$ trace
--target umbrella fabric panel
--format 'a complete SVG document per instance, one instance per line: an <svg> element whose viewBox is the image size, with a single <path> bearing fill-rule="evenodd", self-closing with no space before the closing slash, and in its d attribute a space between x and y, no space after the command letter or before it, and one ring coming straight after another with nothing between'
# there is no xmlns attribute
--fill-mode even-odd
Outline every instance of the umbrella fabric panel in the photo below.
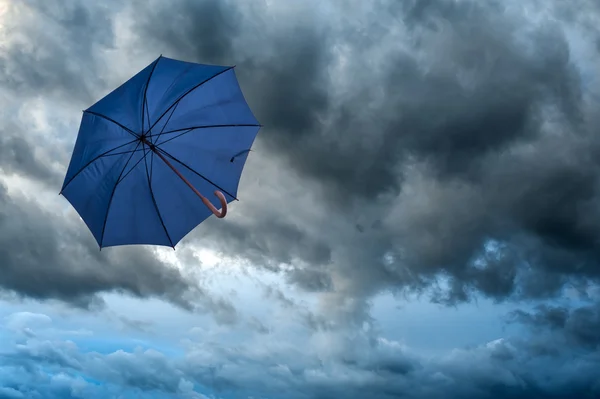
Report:
<svg viewBox="0 0 600 399"><path fill-rule="evenodd" d="M174 246L193 229L212 215L211 211L203 204L192 190L179 178L173 172L168 166L154 155L151 179L153 192L156 200L157 206L161 214L170 238ZM215 190L212 185L176 162L172 162L182 175L199 191L205 194L215 207L220 207L217 197L212 194ZM152 155L147 157L150 161Z"/></svg>
<svg viewBox="0 0 600 399"><path fill-rule="evenodd" d="M101 246L106 247L114 245L136 244L140 243L158 245L174 246L193 229L212 214L198 198L194 192L159 158L145 146L146 152L145 158L141 159L142 152L137 151L125 170L126 177L118 184L107 215L104 235L101 239ZM231 190L232 195L237 195L237 185L247 153L232 163L224 158L213 163L212 172L207 175ZM220 207L217 197L211 194L218 188L206 179L205 170L201 169L203 174L195 173L175 160L169 160L189 182L199 191L205 194L215 207ZM199 162L193 162L193 157L203 160L206 165L210 165L208 157L202 157L192 151L187 151L191 158L175 157L182 162L186 160L197 166ZM225 194L229 202L234 198ZM229 170L224 170L225 163Z"/></svg>
<svg viewBox="0 0 600 399"><path fill-rule="evenodd" d="M116 156L120 153L132 150L136 145L136 139L133 135L117 125L105 119L88 113L84 113L81 122L77 139L63 184L63 190L68 183L90 163L99 157L109 156L116 163Z"/></svg>
<svg viewBox="0 0 600 399"><path fill-rule="evenodd" d="M61 192L72 205L85 222L98 242L101 238L105 212L107 208L112 190L119 178L119 174L126 164L128 157L139 147L138 143L132 142L132 136L120 127L105 119L84 113L80 131Z"/></svg>
<svg viewBox="0 0 600 399"><path fill-rule="evenodd" d="M121 172L126 168L129 157L117 156L119 157L102 157L96 160L88 166L71 181L62 192L64 196L72 205L87 225L97 242L101 244L105 218L111 199L114 187L122 176Z"/></svg>
<svg viewBox="0 0 600 399"><path fill-rule="evenodd" d="M125 167L121 180L115 187L110 200L109 207L105 215L104 231L99 244L103 247L118 245L145 244L154 245L173 246L164 227L162 216L159 212L154 197L154 193L149 183L150 173L150 151L147 147L142 151L135 152Z"/></svg>
<svg viewBox="0 0 600 399"><path fill-rule="evenodd" d="M173 156L176 160L171 159L172 163L181 171L187 166L215 184L205 193L210 194L216 189L220 189L229 202L237 196L239 182L248 154L246 150L250 149L260 128L256 126L248 127L232 127L196 129L181 135L173 140L169 140L167 136L161 136L158 142L163 142L160 149ZM154 163L162 161L156 157Z"/></svg>
<svg viewBox="0 0 600 399"><path fill-rule="evenodd" d="M152 130L153 142L156 142L157 135L161 136L167 132L178 132L192 127L230 125L260 125L246 102L233 69L229 69L205 82L181 98L161 119ZM152 87L153 76L150 83Z"/></svg>
<svg viewBox="0 0 600 399"><path fill-rule="evenodd" d="M142 114L144 94L145 88L155 63L152 63L109 94L90 107L88 111L103 115L117 122L132 131L138 133L142 131Z"/></svg>
<svg viewBox="0 0 600 399"><path fill-rule="evenodd" d="M168 117L166 114L173 110L175 107L179 108L181 104L177 105L177 101L188 96L190 92L196 92L205 84L216 76L232 67L197 64L185 62L171 59L166 57L161 57L155 61L155 68L149 81L146 96L146 121L144 125L145 132L161 118L163 126ZM193 108L198 108L198 105L192 104ZM159 130L162 127L156 126Z"/></svg>

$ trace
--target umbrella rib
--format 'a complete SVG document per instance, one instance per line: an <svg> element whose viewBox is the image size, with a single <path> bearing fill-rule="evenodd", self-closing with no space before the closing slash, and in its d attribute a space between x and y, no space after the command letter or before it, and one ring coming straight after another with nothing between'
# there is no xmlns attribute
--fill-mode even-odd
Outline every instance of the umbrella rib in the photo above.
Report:
<svg viewBox="0 0 600 399"><path fill-rule="evenodd" d="M150 121L150 115L147 100L146 102L145 109L147 116L148 121ZM142 131L143 133L143 128Z"/></svg>
<svg viewBox="0 0 600 399"><path fill-rule="evenodd" d="M177 103L177 104L173 109L167 120L163 126L160 132L157 136L153 143L155 144L163 133L171 118L175 112L179 103ZM149 136L151 139L153 135L150 134Z"/></svg>
<svg viewBox="0 0 600 399"><path fill-rule="evenodd" d="M133 140L131 141L116 147L101 154L91 160L85 165L68 180L64 185L60 193L62 193L67 186L82 172L89 166L94 162L106 156L115 155L113 154L109 154L113 151L126 146L130 144L132 144L139 140ZM137 149L137 146L133 151L130 152L134 153Z"/></svg>
<svg viewBox="0 0 600 399"><path fill-rule="evenodd" d="M129 150L115 153L108 154L103 157L107 157L119 155L129 154L133 152L137 152L142 151L142 150L138 148L138 149L133 150Z"/></svg>
<svg viewBox="0 0 600 399"><path fill-rule="evenodd" d="M100 117L115 124L123 129L133 136L139 139L140 136L132 130L111 118L99 113L93 111L87 110L82 111L86 113L99 117Z"/></svg>
<svg viewBox="0 0 600 399"><path fill-rule="evenodd" d="M193 91L207 82L234 68L234 66L231 66L206 79L198 84L194 86L187 91L183 94L168 107L152 125L147 131L151 131L152 129L166 114L168 112L175 106L184 98Z"/></svg>
<svg viewBox="0 0 600 399"><path fill-rule="evenodd" d="M158 207L156 199L153 191L151 179L149 169L148 171L147 153L143 157L144 160L147 178L153 204L158 216L165 233L170 243L172 248L176 248L175 247L166 227L164 220ZM142 142L143 147L145 151L145 143ZM148 151L151 152L151 150Z"/></svg>
<svg viewBox="0 0 600 399"><path fill-rule="evenodd" d="M123 181L137 166L142 161L144 157L148 155L149 151L146 151L142 157L132 166L132 168L125 173L118 182L119 183Z"/></svg>
<svg viewBox="0 0 600 399"><path fill-rule="evenodd" d="M144 125L145 117L147 106L147 92L149 84L155 69L158 63L162 56L161 54L154 62L146 83L144 90L142 106L141 113L141 120L142 122L141 131L144 132ZM150 120L149 112L148 114L148 125L149 123L149 118Z"/></svg>
<svg viewBox="0 0 600 399"><path fill-rule="evenodd" d="M226 216L227 212L227 200L222 192L217 189L214 193L219 200L221 204L221 209L220 211L203 195L197 190L187 178L176 169L158 149L155 145L143 139L150 148L175 174L197 195L208 209L218 218L222 218Z"/></svg>
<svg viewBox="0 0 600 399"><path fill-rule="evenodd" d="M163 149L157 146L155 146L156 149L164 154L173 160L177 162L201 178L212 185L219 190L225 193L231 197L235 200L238 201L238 199L233 195L224 189L219 186L215 183L209 179L193 169L189 166L180 160L176 158Z"/></svg>
<svg viewBox="0 0 600 399"><path fill-rule="evenodd" d="M174 79L173 80L169 86L165 91L166 92L180 79L188 73L192 67L192 65L190 65L183 71ZM171 112L171 114L168 119L163 126L159 135L160 136L168 124L168 123L175 111L177 107L176 105ZM150 132L152 128L151 128L145 133L150 133ZM157 123L160 119L160 117L157 121ZM148 117L149 119L149 114ZM146 135L149 136L151 135Z"/></svg>
<svg viewBox="0 0 600 399"><path fill-rule="evenodd" d="M120 173L114 186L108 203L102 230L100 242L100 247L102 248L103 241L107 222L108 216L112 203L116 189L118 185L122 180L121 178L124 172L132 158L135 153L136 152L132 152ZM138 143L136 146L136 150L139 146L142 141L138 141Z"/></svg>
<svg viewBox="0 0 600 399"><path fill-rule="evenodd" d="M154 152L152 151L150 155L151 156L150 163L150 176L152 179L153 175L153 170L154 156Z"/></svg>
<svg viewBox="0 0 600 399"><path fill-rule="evenodd" d="M163 132L162 134L169 134L181 132L188 133L184 131L189 131L193 130L211 128L215 128L238 127L262 127L262 124L216 124L214 125L208 125L196 126L181 128ZM156 136L151 134L146 137Z"/></svg>
<svg viewBox="0 0 600 399"><path fill-rule="evenodd" d="M171 141L182 136L183 135L190 132L190 131L194 129L190 129L188 130L183 132L162 142L161 143L157 143L154 145L162 145Z"/></svg>

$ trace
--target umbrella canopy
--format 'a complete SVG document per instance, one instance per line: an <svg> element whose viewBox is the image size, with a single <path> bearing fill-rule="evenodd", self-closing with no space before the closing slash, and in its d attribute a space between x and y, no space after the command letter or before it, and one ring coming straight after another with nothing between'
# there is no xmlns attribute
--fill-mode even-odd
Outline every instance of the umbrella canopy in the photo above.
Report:
<svg viewBox="0 0 600 399"><path fill-rule="evenodd" d="M101 247L138 244L161 245L173 247L194 228L212 214L224 218L228 203L236 199L239 182L244 165L260 126L245 100L232 66L205 65L181 61L162 56L84 112L72 157L60 193L73 205Z"/></svg>

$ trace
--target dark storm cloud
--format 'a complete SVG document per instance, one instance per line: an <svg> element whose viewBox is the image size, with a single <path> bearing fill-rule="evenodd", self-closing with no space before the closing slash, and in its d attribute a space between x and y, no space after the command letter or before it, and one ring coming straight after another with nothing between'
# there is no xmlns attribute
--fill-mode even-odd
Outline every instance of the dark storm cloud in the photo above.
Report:
<svg viewBox="0 0 600 399"><path fill-rule="evenodd" d="M209 0L199 2L183 0L178 0L170 4L154 1L155 7L140 7L141 18L135 19L140 45L163 50L178 57L209 63L238 64L237 70L255 114L271 127L260 134L266 136L276 145L275 150L284 149L289 156L297 156L294 166L314 169L326 167L325 173L338 169L334 162L321 156L329 150L322 147L323 141L311 135L320 125L319 116L326 116L329 97L327 93L328 77L327 68L332 59L329 50L328 29L314 24L310 19L317 15L302 9L295 15L296 20L279 21L264 16L266 5L258 2L244 9L245 14L241 14L240 5L234 2ZM242 37L249 43L249 47L240 46L239 42ZM145 42L148 37L151 41L150 47ZM212 21L206 25L205 20Z"/></svg>
<svg viewBox="0 0 600 399"><path fill-rule="evenodd" d="M19 136L10 133L22 131L18 128L14 126L11 130L10 127L4 130L2 137L0 137L0 167L8 174L23 174L31 177L50 186L58 187L61 183L60 176L55 173L35 155L34 146L28 139L26 135Z"/></svg>
<svg viewBox="0 0 600 399"><path fill-rule="evenodd" d="M3 87L10 89L18 96L55 95L69 99L87 102L92 100L94 91L101 80L102 65L98 56L100 50L113 46L114 36L110 5L114 7L117 4L111 1L101 6L74 0L61 1L27 0L22 2L10 3L8 14L4 19L11 34L0 52L0 81Z"/></svg>
<svg viewBox="0 0 600 399"><path fill-rule="evenodd" d="M295 10L296 21L282 19L263 4L244 5L213 1L190 2L181 0L174 3L135 4L136 51L144 48L202 62L238 64L239 76L252 106L265 128L259 139L267 151L276 151L301 177L292 184L303 184L301 178L322 184L325 201L317 205L341 222L312 235L306 226L291 223L274 211L268 218L259 214L251 225L230 224L219 232L227 239L227 249L270 267L300 259L309 264L291 272L289 279L310 290L337 290L335 279L344 278L345 294L369 295L384 287L429 284L442 270L450 279L450 288L438 296L445 301L467 300L474 290L499 299L512 295L541 296L552 294L573 275L596 278L598 225L588 215L598 214L595 160L598 144L594 141L565 37L559 25L547 23L527 33L525 21L492 3L484 5L468 2L383 3L366 13L364 23L348 23L342 18L324 18L308 7ZM34 11L19 28L35 47L9 46L4 55L8 88L83 93L99 72L95 49L113 44L113 24L108 8L88 8L78 1L58 4L30 1L23 5ZM5 170L27 164L29 174L44 181L51 177L27 150L25 139L9 137L3 146ZM42 48L39 31L33 29L42 23L64 36L44 35L48 57L29 63ZM503 244L501 254L490 256L482 246L492 238ZM336 230L345 223L362 227L342 236ZM71 73L68 59L76 59L86 74ZM543 123L551 117L558 121L550 135ZM391 37L391 28L405 27L404 36ZM294 197L281 197L289 206L278 208L295 209ZM339 65L340 50L346 60L343 68ZM391 45L403 39L403 50ZM393 253L387 265L379 259ZM480 258L480 266L473 267L474 258Z"/></svg>
<svg viewBox="0 0 600 399"><path fill-rule="evenodd" d="M57 193L64 174L51 164L68 162L68 154L64 146L64 132L74 128L56 115L49 114L46 121L50 126L39 136L30 131L36 118L36 99L56 99L67 106L77 109L84 104L88 106L100 89L104 90L102 52L112 46L115 37L113 20L119 6L108 1L102 5L76 1L47 1L30 0L9 5L5 20L12 34L0 53L2 62L0 72L4 100L11 100L3 110L2 135L0 139L0 169L6 174L27 177ZM189 309L212 312L222 324L236 323L236 311L228 301L207 296L200 287L178 271L160 261L147 249L129 248L110 253L100 252L85 233L85 225L75 226L62 216L43 210L38 204L8 195L5 185L0 183L0 290L37 299L56 299L84 307L93 307L102 303L97 294L105 292L121 292L140 297L159 297ZM30 103L19 107L22 100ZM50 133L59 133L53 138Z"/></svg>
<svg viewBox="0 0 600 399"><path fill-rule="evenodd" d="M143 18L136 18L132 21L139 27L140 35L135 40L136 45L143 47L152 46L157 43L166 42L172 43L173 48L169 50L178 53L187 53L193 48L195 52L194 56L200 55L208 58L214 63L223 63L232 52L232 38L238 31L238 26L242 16L235 6L226 1L206 1L188 2L186 8L178 7L183 3L178 0L172 3L154 0L146 1L134 0L133 5L134 12L142 14ZM169 21L177 21L177 29L169 23L165 24L165 17Z"/></svg>
<svg viewBox="0 0 600 399"><path fill-rule="evenodd" d="M249 183L241 202L225 221L208 220L202 244L219 246L225 253L286 274L287 282L320 294L319 313L307 310L277 290L269 292L308 327L315 338L306 350L275 345L270 326L251 320L259 341L244 345L195 344L184 359L174 362L155 352L84 354L72 346L29 340L1 364L26 382L41 374L38 363L146 392L179 395L193 382L232 395L307 397L438 398L562 398L598 396L598 365L597 338L589 329L597 326L597 309L564 310L547 308L531 314L517 313L517 320L563 334L563 339L524 343L501 341L426 361L408 355L400 346L363 332L371 323L367 299L384 290L421 289L436 286L434 300L447 303L468 300L477 292L496 299L552 296L567 282L599 279L598 141L594 131L600 118L580 90L580 78L561 21L593 21L592 2L569 6L553 1L543 3L555 21L533 24L516 4L471 1L359 2L275 6L260 2L136 1L127 11L133 22L132 55L154 59L158 54L205 63L238 64L237 73L249 103L263 125L253 158L258 166L243 176ZM56 298L88 307L100 292L113 291L164 298L183 306L213 310L222 324L236 322L235 311L228 302L205 298L201 289L142 249L99 252L83 226L76 227L26 201L17 202L0 185L0 286L5 290L38 298ZM18 28L33 46L11 46L3 54L1 80L9 92L32 97L39 92L88 104L102 82L103 68L96 50L110 47L114 38L112 11L89 2L24 2L34 11ZM2 142L2 170L21 170L34 179L45 180L43 161L24 153L33 146L32 140L9 138ZM24 385L13 382L2 394L16 395ZM38 378L39 392L53 392L47 379ZM599 36L592 23L581 40ZM98 391L84 391L83 397L108 396ZM586 352L576 357L572 345L583 345Z"/></svg>
<svg viewBox="0 0 600 399"><path fill-rule="evenodd" d="M554 306L540 305L534 312L516 311L511 315L513 321L522 323L532 328L536 332L545 332L549 331L557 334L559 338L565 338L567 345L580 345L587 348L594 349L600 347L600 302L595 304L574 308L570 308L559 306Z"/></svg>
<svg viewBox="0 0 600 399"><path fill-rule="evenodd" d="M0 262L2 269L0 276L0 288L37 299L57 299L83 306L92 306L98 299L95 295L101 292L119 291L142 297L154 296L161 297L188 308L194 307L191 302L200 289L192 284L176 270L158 261L150 252L140 249L132 249L121 252L119 256L99 252L94 244L60 216L41 210L37 204L22 199L18 200L9 196L4 185L0 184Z"/></svg>
<svg viewBox="0 0 600 399"><path fill-rule="evenodd" d="M290 276L306 288L323 287L322 269L332 275L334 290L343 290L346 295L368 296L384 288L403 286L424 287L443 273L450 281L436 299L450 303L469 299L476 291L500 300L509 297L542 297L556 294L561 285L575 277L597 279L600 229L597 155L600 145L594 134L596 116L582 96L581 83L562 22L593 20L591 2L579 11L554 1L543 4L556 19L532 26L521 8L532 4L463 1L381 2L372 7L356 4L360 17L348 8L323 16L326 8L297 11L283 23L279 9L256 5L244 7L228 3L180 1L174 2L169 16L160 7L138 10L137 29L141 37L153 37L152 49L200 62L235 64L247 97L259 120L265 125L258 138L264 152L276 152L300 177L279 188L286 210L302 213L291 186L319 182L325 201L314 204L330 215L318 234L309 225L319 219L306 219L307 225L293 224L272 208L255 209L255 224L231 222L222 237L229 251L235 249L243 256L286 261L284 254L306 261L304 242L316 240L328 256L313 258L316 271L310 284L304 271L293 271ZM211 34L200 37L189 21L206 19L211 11L221 23L212 25ZM290 240L282 231L260 223L265 219L289 226L310 238ZM485 248L491 239L498 245L493 251ZM217 43L224 44L220 53L211 50ZM160 16L163 24L150 24ZM388 254L389 263L379 261Z"/></svg>
<svg viewBox="0 0 600 399"><path fill-rule="evenodd" d="M320 270L296 268L289 273L288 280L292 283L296 284L305 290L314 292L327 291L332 288L332 284L331 277L324 271Z"/></svg>
<svg viewBox="0 0 600 399"><path fill-rule="evenodd" d="M310 264L323 264L329 262L331 254L330 250L325 243L319 242L318 238L306 235L300 227L279 219L276 213L271 216L253 221L252 225L242 229L238 224L227 224L219 228L219 234L232 238L227 240L228 249L227 253L243 253L246 258L256 263L274 270L278 269L281 264L287 264L300 257ZM263 235L262 232L269 232Z"/></svg>
<svg viewBox="0 0 600 399"><path fill-rule="evenodd" d="M5 186L0 182L0 263L2 270L0 274L0 289L22 296L38 299L56 299L78 306L93 308L103 303L98 294L106 292L120 292L139 297L159 297L186 309L212 313L219 324L235 324L237 320L236 309L227 300L210 296L188 276L160 261L146 248L124 248L115 253L100 252L91 238L82 234L81 229L62 216L42 210L38 204L27 200L14 198L9 195Z"/></svg>

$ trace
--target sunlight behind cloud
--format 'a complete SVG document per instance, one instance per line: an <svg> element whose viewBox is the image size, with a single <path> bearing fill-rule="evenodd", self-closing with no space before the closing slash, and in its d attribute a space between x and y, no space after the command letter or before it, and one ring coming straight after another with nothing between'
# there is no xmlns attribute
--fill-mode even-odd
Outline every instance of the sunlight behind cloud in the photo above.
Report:
<svg viewBox="0 0 600 399"><path fill-rule="evenodd" d="M198 270L213 269L227 263L228 267L233 264L232 260L213 250L206 248L199 248L192 244L183 242L179 244L175 250L165 247L154 248L152 249L156 254L158 259L181 270ZM188 251L193 256L180 256L181 250Z"/></svg>
<svg viewBox="0 0 600 399"><path fill-rule="evenodd" d="M50 204L46 201L53 197L49 194L40 189L39 183L17 173L5 174L0 166L0 182L5 184L7 189L8 194L12 197L20 197L30 201L34 201L40 205L46 207ZM57 198L57 192L52 196Z"/></svg>
<svg viewBox="0 0 600 399"><path fill-rule="evenodd" d="M5 27L4 20L9 11L9 9L11 5L10 0L0 0L0 32L2 32L3 31ZM3 39L0 35L0 40Z"/></svg>

